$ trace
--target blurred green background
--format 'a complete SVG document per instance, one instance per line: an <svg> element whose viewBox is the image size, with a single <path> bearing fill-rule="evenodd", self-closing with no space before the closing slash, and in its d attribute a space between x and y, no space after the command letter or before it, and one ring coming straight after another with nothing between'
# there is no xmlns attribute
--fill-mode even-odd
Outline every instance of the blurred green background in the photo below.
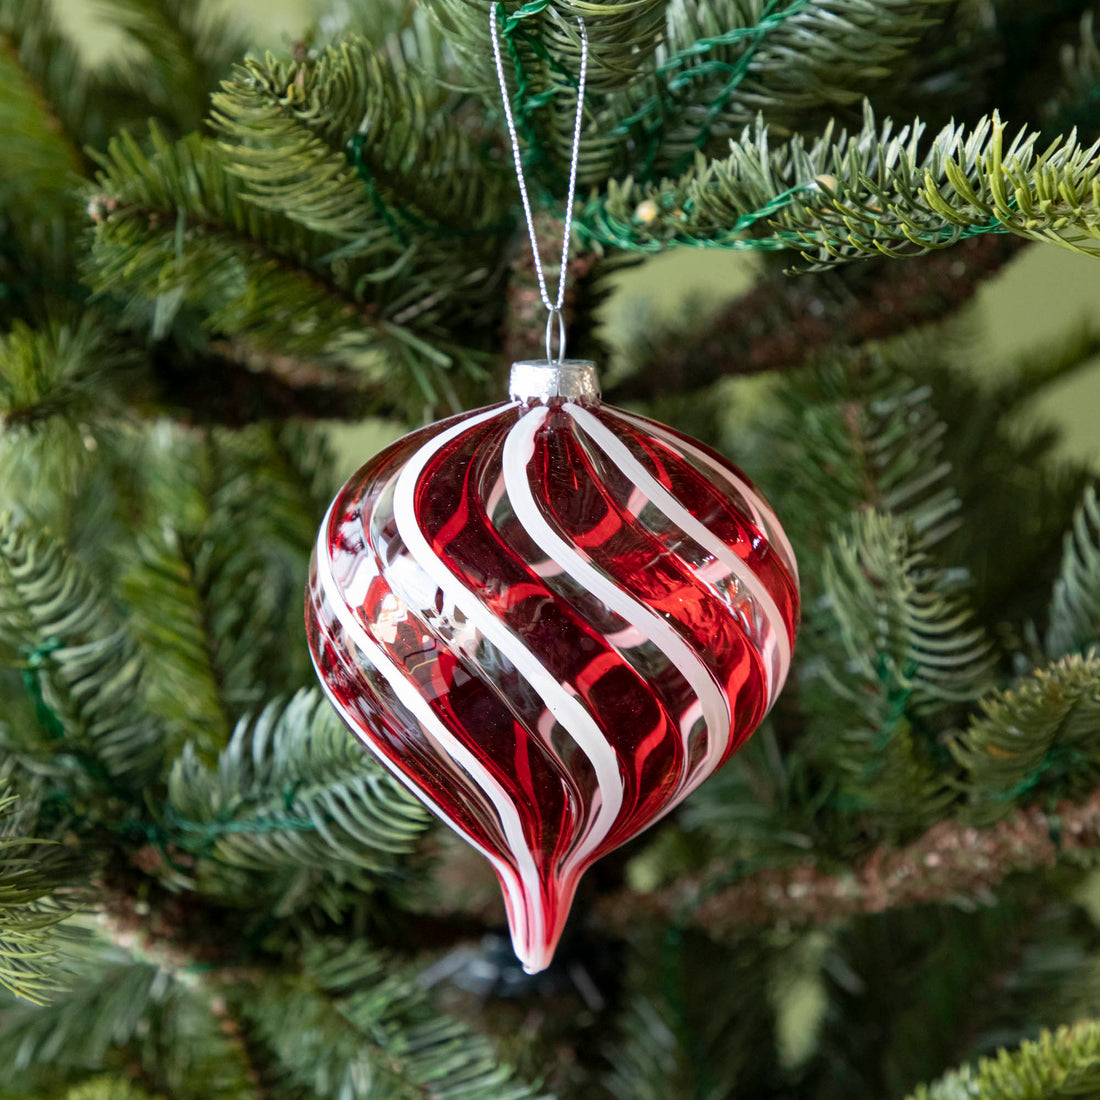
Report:
<svg viewBox="0 0 1100 1100"><path fill-rule="evenodd" d="M977 372L993 373L1075 326L1100 324L1100 262L1052 246L1035 245L983 289L968 316L975 338ZM640 316L673 316L688 301L713 304L746 288L752 278L752 256L699 251L683 251L654 260L621 276L619 288L606 310L607 335L613 346L620 345ZM1034 418L1057 421L1065 429L1064 452L1100 463L1100 363L1098 359L1090 368L1050 390L1031 412ZM337 10L342 0L220 0L224 7L235 11L249 26L256 49L285 47L322 9ZM55 6L91 55L104 58L119 48L119 41L100 20L96 0L55 0ZM368 454L391 432L371 432ZM360 436L358 449L361 459L367 440Z"/></svg>

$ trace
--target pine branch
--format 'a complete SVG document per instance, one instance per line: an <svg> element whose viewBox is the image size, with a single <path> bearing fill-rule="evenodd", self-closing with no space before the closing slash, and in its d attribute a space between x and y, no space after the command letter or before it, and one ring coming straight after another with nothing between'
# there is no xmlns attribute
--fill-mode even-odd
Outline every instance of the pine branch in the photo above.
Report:
<svg viewBox="0 0 1100 1100"><path fill-rule="evenodd" d="M412 975L395 966L383 953L361 946L319 944L307 951L301 977L268 978L242 1008L249 1017L256 1037L266 1046L282 1074L314 1096L325 1098L364 1097L398 1100L536 1100L536 1090L517 1081L510 1066L501 1062L485 1039L472 1033L465 1025L436 1014Z"/></svg>
<svg viewBox="0 0 1100 1100"><path fill-rule="evenodd" d="M320 232L354 241L375 228L380 211L387 213L393 235L416 236L456 250L484 252L483 234L491 236L510 223L513 187L510 174L486 158L484 143L460 112L462 104L444 86L413 64L397 68L392 59L359 37L349 37L314 60L247 60L214 98L212 119L227 141L223 145L231 169L247 183L250 201L285 214Z"/></svg>
<svg viewBox="0 0 1100 1100"><path fill-rule="evenodd" d="M1089 365L1095 353L1096 336L1076 329L1065 340L1030 353L997 385L974 379L967 366L977 349L950 329L902 338L851 354L841 351L821 356L809 371L789 373L777 382L772 403L779 411L778 422L762 432L741 429L724 443L768 488L813 582L830 524L845 522L849 512L869 506L880 510L902 508L923 540L933 544L943 563L964 568L977 620L1014 638L1047 615L1047 597L1057 569L1063 535L1090 476L1083 467L1055 460L1056 432L1018 419L1027 402L1049 384ZM705 401L685 400L677 410L688 427ZM814 606L811 594L803 601L804 615ZM1017 554L1005 555L1004 546L1017 546Z"/></svg>
<svg viewBox="0 0 1100 1100"><path fill-rule="evenodd" d="M811 371L785 375L775 398L780 413L768 430L769 441L757 459L764 471L760 479L781 489L780 505L799 554L813 564L806 577L812 582L818 577L820 562L836 531L847 530L853 514L869 510L894 514L908 524L921 547L935 546L957 526L958 499L951 483L951 466L944 454L948 430L934 403L935 389L922 378L922 371L935 345L894 343L851 354L845 351L819 361ZM804 609L812 605L814 595L803 601Z"/></svg>
<svg viewBox="0 0 1100 1100"><path fill-rule="evenodd" d="M926 825L943 814L952 798L938 748L928 729L928 718L952 704L977 698L990 672L990 647L945 570L935 567L902 517L868 511L855 518L850 536L840 531L826 550L822 573L822 612L808 617L813 638L803 656L802 703L811 715L808 754L822 756L838 787L838 806L868 814L873 821L907 829Z"/></svg>
<svg viewBox="0 0 1100 1100"><path fill-rule="evenodd" d="M257 1078L215 976L198 971L185 956L146 943L138 932L101 913L93 924L97 937L88 941L68 992L46 1007L0 1006L0 1053L16 1086L24 1072L32 1082L34 1070L48 1066L54 1071L101 1072L118 1064L120 1055L152 1089L182 1100L207 1100L214 1096L235 1100L255 1100L259 1092Z"/></svg>
<svg viewBox="0 0 1100 1100"><path fill-rule="evenodd" d="M803 614L797 671L773 721L779 749L788 756L774 795L762 796L778 807L773 831L805 845L816 844L836 854L862 849L870 836L892 835L928 825L950 805L953 766L938 737L944 722L979 694L989 671L989 646L965 609L964 570L947 568L929 555L955 527L958 507L944 455L945 426L932 405L933 388L917 380L928 355L892 346L820 363L814 370L785 376L775 396L782 417L760 434L761 453L754 456L761 482L780 491L774 496L803 564ZM714 819L734 830L748 800L719 801L709 805ZM737 432L737 447L753 446ZM815 799L803 787L821 785Z"/></svg>
<svg viewBox="0 0 1100 1100"><path fill-rule="evenodd" d="M163 749L159 729L141 703L143 668L132 641L80 567L56 542L7 517L0 517L0 654L25 669L25 679L35 697L41 728L32 736L42 753L71 753L85 766L91 778L110 787L115 783L139 787L148 782L160 762Z"/></svg>
<svg viewBox="0 0 1100 1100"><path fill-rule="evenodd" d="M208 979L190 973L160 969L161 978L171 976L170 995L150 1013L148 1035L141 1035L137 1050L144 1076L157 1091L180 1100L205 1100L215 1097L231 1100L262 1100L266 1094L260 1083L260 1072L253 1063L248 1045L243 1039L241 1022L229 1010L227 998L215 975Z"/></svg>
<svg viewBox="0 0 1100 1100"><path fill-rule="evenodd" d="M148 704L171 731L169 756L189 741L200 759L211 760L228 739L233 719L225 708L225 670L219 666L217 640L211 637L208 572L210 555L190 545L159 516L160 531L141 540L135 562L121 579L121 591L132 610L132 632L144 655L149 674Z"/></svg>
<svg viewBox="0 0 1100 1100"><path fill-rule="evenodd" d="M589 201L581 212L577 231L593 244L654 253L678 242L705 247L799 249L815 270L866 255L910 256L947 246L974 234L1007 231L1092 254L1100 237L1100 203L1093 189L1100 186L1100 164L1096 147L1083 147L1072 134L1037 152L1039 133L1024 129L1006 146L1004 125L995 113L969 128L948 124L922 153L923 126L918 120L895 133L889 120L879 128L868 105L861 132L835 134L832 124L809 145L800 137L775 145L762 121L746 129L726 160L703 160L676 180L643 187L632 180L609 183L606 193Z"/></svg>
<svg viewBox="0 0 1100 1100"><path fill-rule="evenodd" d="M890 76L890 64L906 54L921 32L948 14L943 0L888 0L871 8L843 0L790 0L781 6L756 0L714 0L705 4L686 5L670 12L669 52L673 56L691 53L681 65L721 69L722 63L733 68L749 52L743 78L727 98L727 128L741 128L758 111L789 116L815 107L859 102L868 83ZM755 49L746 51L746 36L736 37L731 27L759 25L769 11L776 24L762 35Z"/></svg>
<svg viewBox="0 0 1100 1100"><path fill-rule="evenodd" d="M83 68L74 52L56 32L51 6L44 0L1 0L0 5L0 131L5 135L5 155L0 164L0 197L14 189L21 201L63 203L62 192L67 189L74 175L84 175L84 162L80 149L82 136L75 121L83 109Z"/></svg>
<svg viewBox="0 0 1100 1100"><path fill-rule="evenodd" d="M253 622L258 629L266 623L274 636L264 647L253 642L255 668L262 674L251 682L268 684L267 693L290 690L300 682L295 670L305 669L304 682L315 682L304 640L291 660L285 650L290 626L299 637L302 629L298 595L315 544L317 528L336 489L333 454L325 435L297 423L279 426L255 425L241 432L210 431L202 448L200 487L210 521L202 535L219 547L223 558L233 554L262 563L262 574L251 583L234 568L218 568L209 595L215 606L236 607L241 618L237 625L224 621L217 641L238 652L238 659L247 662L244 636ZM235 592L243 588L251 590L243 608ZM261 673L266 663L271 681ZM271 622L285 622L284 626L270 627Z"/></svg>
<svg viewBox="0 0 1100 1100"><path fill-rule="evenodd" d="M154 126L149 156L128 135L112 140L103 158L90 208L97 227L88 277L95 290L153 304L153 335L164 335L184 302L196 308L208 329L285 354L344 360L373 352L385 366L402 365L408 369L407 384L434 397L430 376L454 363L476 373L477 354L449 341L432 322L434 302L415 308L402 298L401 263L377 268L377 257L360 252L351 258L332 252L339 241L310 231L293 220L248 202L241 182L229 172L214 144L193 136L171 145ZM385 227L377 231L378 246L389 248ZM400 254L411 260L414 254L403 247Z"/></svg>
<svg viewBox="0 0 1100 1100"><path fill-rule="evenodd" d="M970 615L960 602L945 571L936 569L908 532L904 521L869 511L856 518L851 535L840 534L828 552L823 571L824 586L829 608L837 622L839 637L847 650L847 667L857 669L869 681L885 675L896 679L897 688L912 697L914 706L926 710L948 702L969 701L978 695L989 670L988 645L980 630L969 626Z"/></svg>
<svg viewBox="0 0 1100 1100"><path fill-rule="evenodd" d="M82 151L89 147L102 147L114 128L145 123L157 111L137 87L123 85L109 67L89 68L80 48L58 26L54 0L0 0L0 39L4 39L14 48L26 79L35 90L41 104L52 119L56 137L68 142L81 175L88 176L90 167ZM46 183L55 191L69 181L59 178ZM40 218L40 207L32 211L34 219Z"/></svg>
<svg viewBox="0 0 1100 1100"><path fill-rule="evenodd" d="M705 323L701 331L661 331L634 351L635 368L605 394L606 400L617 404L654 399L667 392L693 392L726 377L797 369L817 354L842 347L852 348L944 320L968 303L986 279L1017 256L1026 243L1016 236L992 235L965 240L949 250L933 252L902 265L881 261L854 266L846 283L833 272L793 279L780 275L767 278Z"/></svg>
<svg viewBox="0 0 1100 1100"><path fill-rule="evenodd" d="M112 320L95 308L78 313L70 309L47 309L39 326L32 329L17 319L0 339L0 513L7 509L54 531L67 545L78 547L84 563L102 576L113 574L119 557L111 539L120 533L115 506L134 472L129 453L136 443L126 402L144 406L149 390L141 373L142 351L114 334Z"/></svg>
<svg viewBox="0 0 1100 1100"><path fill-rule="evenodd" d="M169 312L157 326L166 330L174 313L185 300L201 308L211 329L231 334L251 335L257 326L274 342L285 341L282 350L324 353L337 335L351 328L373 326L373 311L319 270L315 262L323 242L312 241L295 223L247 205L209 142L191 136L173 145L153 126L150 136L153 154L147 156L129 135L111 141L96 179L101 193L92 199L92 216L97 225L91 277L95 290L107 291L125 287Z"/></svg>
<svg viewBox="0 0 1100 1100"><path fill-rule="evenodd" d="M6 39L17 52L21 68L55 121L57 136L70 144L82 175L89 176L91 167L82 150L103 147L110 137L124 129L144 126L154 117L176 132L197 126L213 84L246 45L238 33L227 32L230 23L218 17L207 0L105 0L96 8L99 16L113 21L128 34L123 54L146 53L143 58L114 59L90 69L80 49L58 26L52 0L0 0L0 39ZM47 182L54 191L70 182L62 176ZM41 218L41 209L35 208L33 218Z"/></svg>
<svg viewBox="0 0 1100 1100"><path fill-rule="evenodd" d="M138 47L139 54L124 65L116 65L119 81L148 102L158 118L171 120L181 134L198 129L216 85L247 47L243 25L217 9L207 0L100 0L101 17L123 30L131 48Z"/></svg>
<svg viewBox="0 0 1100 1100"><path fill-rule="evenodd" d="M72 877L71 855L55 844L26 836L26 814L17 812L17 797L0 793L0 986L25 1000L40 1004L63 988L62 957L66 945L64 932L57 926L74 910L56 892L70 884Z"/></svg>
<svg viewBox="0 0 1100 1100"><path fill-rule="evenodd" d="M25 202L33 195L57 201L58 190L72 173L79 171L80 158L61 132L47 105L43 103L19 66L17 56L7 40L0 39L0 131L5 134L6 145L5 156L0 163L0 194L8 200L13 191Z"/></svg>
<svg viewBox="0 0 1100 1100"><path fill-rule="evenodd" d="M1023 992L1032 973L1048 965L1052 983L1066 970L1049 954L1092 940L1086 931L1061 939L1051 921L1064 913L1076 933L1079 928L1048 889L1029 891L1027 882L1014 885L976 905L941 905L858 917L827 930L809 926L796 933L796 941L825 942L818 952L816 972L820 1034L812 1062L807 1067L807 1092L824 1100L846 1100L846 1084L857 1078L866 1082L862 1095L899 1097L962 1058L1038 1035L1040 1025L1063 1022L1038 991ZM1001 1017L998 1011L1015 992L1023 994L1016 1010ZM867 1049L875 1049L875 1058L867 1060Z"/></svg>
<svg viewBox="0 0 1100 1100"><path fill-rule="evenodd" d="M104 318L87 311L73 324L56 319L35 330L18 321L0 339L0 428L32 434L60 427L83 434L118 416L124 407L119 393L132 381L136 358L132 351L106 336Z"/></svg>
<svg viewBox="0 0 1100 1100"><path fill-rule="evenodd" d="M381 876L392 875L432 822L425 812L353 739L317 690L299 693L285 705L271 704L254 720L240 723L215 767L204 767L190 746L176 762L170 776L166 824L175 843L205 859L245 870L263 872L266 882L292 903L304 893L298 879L320 876L364 890L373 889Z"/></svg>
<svg viewBox="0 0 1100 1100"><path fill-rule="evenodd" d="M240 179L241 197L251 205L278 213L335 242L325 261L348 264L356 276L355 288L369 292L380 316L427 336L436 352L449 340L498 327L512 216L513 182L487 154L486 140L471 123L462 100L414 64L401 62L353 37L315 59L247 61L214 99L213 123L227 139L219 146L227 169ZM472 366L474 357L468 352L458 360Z"/></svg>
<svg viewBox="0 0 1100 1100"><path fill-rule="evenodd" d="M1054 659L1073 652L1081 652L1100 643L1100 503L1095 485L1090 485L1074 516L1072 530L1065 535L1062 565L1058 579L1055 583L1045 644L1046 652Z"/></svg>
<svg viewBox="0 0 1100 1100"><path fill-rule="evenodd" d="M968 728L951 743L952 752L963 769L962 785L968 797L969 814L981 824L1009 815L1014 804L1039 795L1075 797L1093 788L1100 778L1100 759L1094 759L1091 749L1100 730L1100 655L1085 657L1069 657L1035 673L1010 690L982 700L983 717L971 722Z"/></svg>
<svg viewBox="0 0 1100 1100"><path fill-rule="evenodd" d="M660 0L625 0L596 6L579 0L564 0L553 5L540 2L522 4L507 0L502 5L504 16L501 34L510 56L518 59L520 69L532 85L530 95L543 97L549 84L557 87L566 98L572 76L578 71L581 45L576 23L577 16L585 19L590 44L589 87L593 101L623 88L651 61L664 36L665 4ZM490 4L482 0L433 0L432 13L461 62L457 68L464 87L469 87L494 103L499 95L490 46L489 21ZM561 114L572 117L572 107L567 105ZM508 79L517 80L514 71Z"/></svg>
<svg viewBox="0 0 1100 1100"><path fill-rule="evenodd" d="M1090 255L1097 253L1096 239L1100 239L1100 172L1099 145L1082 146L1073 133L1037 152L1039 133L1022 128L1010 143L1005 142L1005 126L996 114L975 124L968 135L963 127L944 127L921 161L907 150L893 163L891 154L907 145L902 133L891 146L884 127L881 159L852 155L834 190L826 180L831 201L820 205L810 202L792 218L791 225L802 235L821 263L855 258L862 254L906 255L926 250L974 232L1007 231ZM913 140L919 140L919 126L913 125Z"/></svg>
<svg viewBox="0 0 1100 1100"><path fill-rule="evenodd" d="M596 5L580 0L507 2L501 4L499 31L505 63L505 74L534 200L564 195L571 157L575 103L581 48L577 17L585 20L589 44L586 113L595 123L585 127L580 141L577 178L582 189L608 177L619 149L630 139L611 131L625 112L619 97L635 79L644 79L663 43L666 5L662 0L632 0ZM489 113L498 117L500 93L490 47L489 20L492 4L486 0L432 0L431 11L457 61L443 77L448 83L473 93Z"/></svg>
<svg viewBox="0 0 1100 1100"><path fill-rule="evenodd" d="M697 151L720 148L760 114L770 123L797 130L809 111L839 107L860 101L872 84L885 78L925 29L949 13L942 0L894 0L869 6L844 0L709 0L667 8L666 43L648 80L636 82L616 106L620 120L610 133L629 136L645 153L643 180L682 171Z"/></svg>
<svg viewBox="0 0 1100 1100"><path fill-rule="evenodd" d="M659 847L663 839L677 855L689 848L695 864L722 861L731 867L782 863L791 857L798 858L814 847L814 817L802 807L791 775L801 767L795 756L782 750L776 728L780 724L773 715L736 754L683 805L676 818L679 829L666 829L650 845L657 847L657 867L662 866ZM635 864L647 859L647 855L635 857Z"/></svg>
<svg viewBox="0 0 1100 1100"><path fill-rule="evenodd" d="M696 1097L700 1100L716 1100L737 1095L761 1095L776 1072L770 996L775 977L773 970L774 953L758 941L722 945L689 930L666 936L660 944L648 938L631 946L625 965L624 986L633 992L614 1025L614 1042L605 1059L611 1064L604 1076L605 1088L617 1100L664 1100L671 1097Z"/></svg>
<svg viewBox="0 0 1100 1100"><path fill-rule="evenodd" d="M214 433L211 437L211 459L217 491L211 497L211 505L225 521L236 521L251 528L253 541L296 563L296 586L314 549L318 527L339 484L334 471L336 460L326 434L299 423L279 426L258 426L242 433Z"/></svg>
<svg viewBox="0 0 1100 1100"><path fill-rule="evenodd" d="M949 10L940 0L891 0L871 6L852 0L712 0L665 6L649 0L598 6L567 1L559 4L504 4L501 31L519 133L527 148L528 164L547 183L557 185L568 161L572 129L571 103L581 47L574 17L584 17L590 42L588 113L594 121L582 138L578 170L582 184L598 184L615 172L630 171L647 181L681 170L697 148L712 150L734 135L760 111L788 126L804 121L807 110L856 102L870 82L880 79L926 27ZM498 94L488 46L488 5L457 0L436 0L432 10L462 62L453 78L494 106Z"/></svg>
<svg viewBox="0 0 1100 1100"><path fill-rule="evenodd" d="M1096 354L1096 335L1079 328L1063 339L1024 355L995 385L975 378L967 366L973 352L964 347L963 354L918 341L912 348L912 370L928 381L937 415L944 424L944 453L965 522L959 523L942 545L946 561L965 563L969 571L972 602L979 620L1007 640L1033 634L1035 621L1049 621L1049 594L1056 578L1065 533L1086 488L1095 477L1084 464L1066 462L1058 453L1059 432L1029 416L1029 406L1046 386L1086 368ZM1015 553L1005 554L1005 546L1015 547Z"/></svg>
<svg viewBox="0 0 1100 1100"><path fill-rule="evenodd" d="M1100 1022L1085 1021L1070 1027L1064 1027L1055 1032L1044 1032L1037 1041L1027 1041L1014 1051L1000 1051L995 1058L983 1058L974 1065L951 1072L933 1084L919 1087L907 1100L1072 1100L1100 1092Z"/></svg>
<svg viewBox="0 0 1100 1100"><path fill-rule="evenodd" d="M21 283L75 281L71 274L73 251L72 231L80 210L72 192L72 183L86 171L78 126L84 110L85 76L79 58L54 32L52 10L47 0L0 0L0 131L5 147L0 162L0 241L4 242L3 252L15 252L15 285L10 292L4 270L7 265L0 258L0 299L21 297L16 290ZM26 318L32 315L24 310L17 311Z"/></svg>
<svg viewBox="0 0 1100 1100"><path fill-rule="evenodd" d="M299 596L318 524L333 489L330 454L316 434L304 429L256 426L242 432L164 433L146 452L141 531L120 580L120 590L132 610L133 631L149 668L149 705L162 719L169 741L179 749L188 738L204 763L224 747L235 722L270 696L313 680L302 630ZM298 645L286 645L286 638L299 638Z"/></svg>
<svg viewBox="0 0 1100 1100"><path fill-rule="evenodd" d="M959 899L981 899L1012 874L1044 871L1068 859L1089 858L1100 845L1100 790L1081 803L1060 802L1049 813L1036 807L1017 810L995 825L983 830L957 820L941 821L911 843L900 847L886 844L874 848L853 867L827 868L810 861L766 868L730 882L728 866L716 866L701 875L685 875L673 885L649 894L622 892L602 897L596 907L601 925L624 933L640 919L679 920L720 936L735 936L756 925L774 925L783 921L826 924L857 913L873 913Z"/></svg>
<svg viewBox="0 0 1100 1100"><path fill-rule="evenodd" d="M122 951L106 949L101 943L79 972L71 977L67 993L47 1006L0 1006L0 1051L5 1065L18 1071L36 1065L77 1066L85 1069L102 1067L109 1048L132 1041L156 998L164 995L164 983L154 966L135 962Z"/></svg>

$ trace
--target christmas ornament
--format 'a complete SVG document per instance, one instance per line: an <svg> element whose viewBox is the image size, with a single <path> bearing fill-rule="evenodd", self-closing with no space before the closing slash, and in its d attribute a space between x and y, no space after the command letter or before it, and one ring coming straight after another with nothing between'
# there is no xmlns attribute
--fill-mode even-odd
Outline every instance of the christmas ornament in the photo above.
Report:
<svg viewBox="0 0 1100 1100"><path fill-rule="evenodd" d="M350 726L428 806L490 859L504 889L517 955L533 971L548 963L579 877L591 863L671 810L743 743L772 705L788 671L798 605L794 555L773 513L742 475L717 455L657 423L600 403L592 363L519 363L513 369L510 402L445 420L409 435L366 464L339 493L321 529L307 609L314 662L330 697Z"/></svg>
<svg viewBox="0 0 1100 1100"><path fill-rule="evenodd" d="M536 266L548 310L547 359L514 364L508 402L438 422L404 437L363 466L340 491L321 526L305 608L311 652L325 691L352 730L415 795L488 858L501 882L516 954L530 973L548 966L581 875L593 862L669 812L743 744L774 702L788 672L798 612L797 571L791 547L772 511L743 475L713 451L658 423L601 403L595 364L562 358L561 296L551 304L534 247ZM556 321L558 353L550 345Z"/></svg>

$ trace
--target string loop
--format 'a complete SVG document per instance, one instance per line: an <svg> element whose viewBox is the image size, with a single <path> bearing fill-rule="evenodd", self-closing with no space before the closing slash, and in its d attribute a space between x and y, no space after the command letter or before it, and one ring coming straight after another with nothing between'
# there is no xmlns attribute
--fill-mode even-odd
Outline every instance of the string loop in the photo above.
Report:
<svg viewBox="0 0 1100 1100"><path fill-rule="evenodd" d="M502 63L498 27L501 5L499 0L494 1L490 15L490 30L497 75L511 143L517 178L525 215L542 302L549 313L546 330L547 358L559 363L565 354L565 328L562 313L572 229L572 222L588 59L588 42L586 26L582 18L577 18L581 41L581 56L578 84L577 104L574 125L563 244L556 297L551 301L541 260L530 202L522 164L522 157ZM556 317L557 322L558 352L556 359L552 354L552 328Z"/></svg>
<svg viewBox="0 0 1100 1100"><path fill-rule="evenodd" d="M559 308L553 308L548 311L545 334L546 359L553 363L560 363L564 358L566 346L566 336L564 318L562 312ZM557 331L557 354L553 355L553 331L555 319Z"/></svg>

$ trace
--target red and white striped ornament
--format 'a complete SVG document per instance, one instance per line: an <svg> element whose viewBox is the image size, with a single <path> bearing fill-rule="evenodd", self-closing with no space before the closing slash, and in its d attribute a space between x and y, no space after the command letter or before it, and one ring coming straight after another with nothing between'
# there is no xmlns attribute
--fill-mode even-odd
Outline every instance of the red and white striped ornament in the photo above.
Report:
<svg viewBox="0 0 1100 1100"><path fill-rule="evenodd" d="M516 954L531 973L549 965L581 875L592 863L670 811L744 743L772 706L788 673L799 607L796 561L774 513L744 475L710 449L660 424L601 402L593 363L546 360L513 366L510 402L434 423L401 439L358 470L335 499L320 530L307 601L307 626L314 662L327 694L352 730L419 799L488 858L501 882Z"/></svg>

